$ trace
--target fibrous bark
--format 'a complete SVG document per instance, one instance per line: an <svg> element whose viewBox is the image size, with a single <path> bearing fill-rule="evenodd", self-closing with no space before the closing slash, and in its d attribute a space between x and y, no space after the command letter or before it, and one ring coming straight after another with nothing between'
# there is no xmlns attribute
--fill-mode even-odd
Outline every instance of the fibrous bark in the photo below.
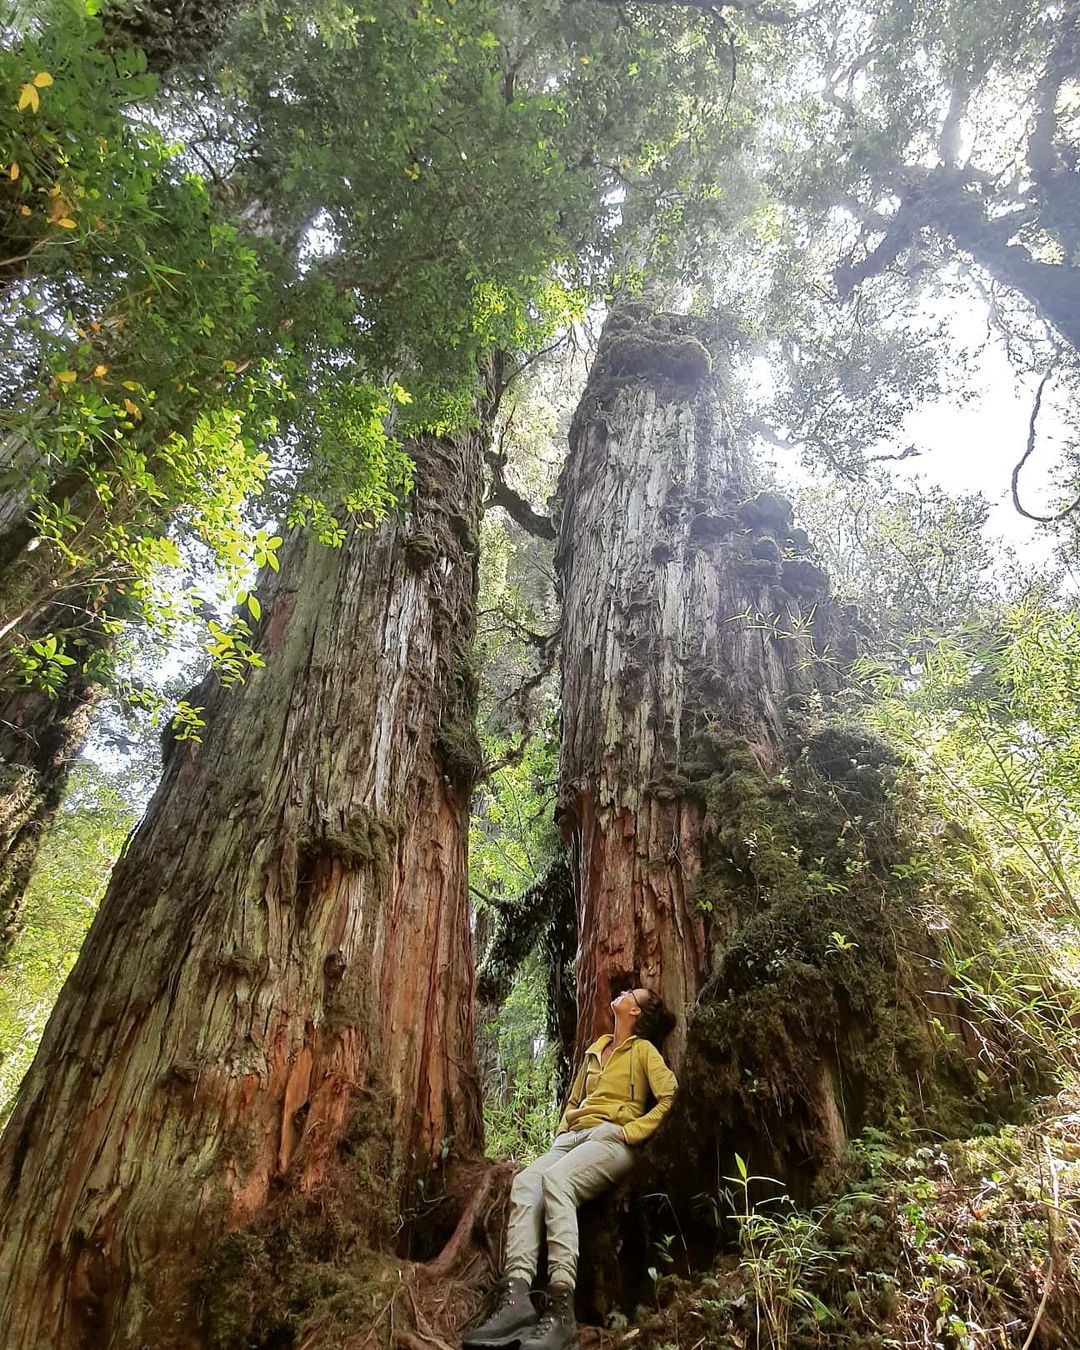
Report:
<svg viewBox="0 0 1080 1350"><path fill-rule="evenodd" d="M171 73L180 67L191 66L203 60L223 38L233 17L242 7L241 0L169 0L165 3L142 0L115 0L102 12L105 30L110 46L136 47L146 54L148 68L160 75Z"/></svg>
<svg viewBox="0 0 1080 1350"><path fill-rule="evenodd" d="M140 1345L140 1328L178 1298L210 1241L258 1216L273 1191L316 1187L351 1113L370 1112L385 1120L395 1145L380 1181L384 1205L449 1148L466 1153L479 1142L480 1122L473 1058L472 975L466 876L467 807L477 756L472 720L474 685L469 663L476 595L475 547L484 435L478 431L416 444L417 488L408 514L373 531L353 525L338 551L296 533L283 546L281 574L262 577L263 617L257 641L267 663L240 688L222 691L210 679L190 697L207 721L203 743L173 743L159 790L120 864L51 1020L0 1146L0 1342L13 1349Z"/></svg>
<svg viewBox="0 0 1080 1350"><path fill-rule="evenodd" d="M982 942L968 889L935 888L931 919L909 864L914 856L956 877L947 842L920 820L915 786L892 747L834 704L855 649L821 571L784 498L754 489L726 426L714 362L689 320L655 314L637 302L612 312L572 431L557 557L564 606L560 821L569 847L578 915L578 1058L585 1043L610 1025L609 999L623 987L641 984L659 991L680 1024L664 1048L680 1077L680 1091L638 1182L635 1216L657 1192L680 1211L685 1234L702 1229L694 1198L720 1192L739 1155L802 1199L829 1174L853 1133L902 1118L956 1133L1007 1113L1013 1085L978 1077L975 1058L1007 1030L948 992L942 949ZM633 1242L620 1230L623 1268L646 1270L648 1237L635 1221ZM612 1291L583 1291L601 1312L611 1308ZM1031 1060L1018 1071L1030 1083L1048 1068ZM622 1291L623 1300L640 1298L640 1283Z"/></svg>
<svg viewBox="0 0 1080 1350"><path fill-rule="evenodd" d="M63 681L52 694L38 686L12 687L0 694L0 968L18 934L27 886L46 830L55 816L103 688L86 669L88 662L112 643L112 635L101 626L102 606L97 599L78 592L78 604L48 604L26 635L31 640L49 634L54 623L68 631L57 650L77 663L65 669Z"/></svg>
<svg viewBox="0 0 1080 1350"><path fill-rule="evenodd" d="M706 803L688 788L686 773L705 729L721 729L744 738L767 766L782 760L784 703L793 691L808 686L805 649L774 631L793 632L825 597L826 578L809 560L797 558L788 503L771 494L755 494L725 423L709 354L686 319L648 314L642 305L627 305L610 316L571 436L571 454L561 482L562 512L557 562L563 595L563 712L559 812L571 858L579 912L578 1053L610 1023L609 1001L622 987L639 982L658 989L672 1009L686 1009L700 989L708 964L705 917L696 900ZM763 620L758 626L739 617L748 611Z"/></svg>
<svg viewBox="0 0 1080 1350"><path fill-rule="evenodd" d="M65 684L55 699L32 687L9 692L0 704L0 968L3 964L18 933L26 889L45 831L57 812L75 760L80 752L101 687L77 675Z"/></svg>

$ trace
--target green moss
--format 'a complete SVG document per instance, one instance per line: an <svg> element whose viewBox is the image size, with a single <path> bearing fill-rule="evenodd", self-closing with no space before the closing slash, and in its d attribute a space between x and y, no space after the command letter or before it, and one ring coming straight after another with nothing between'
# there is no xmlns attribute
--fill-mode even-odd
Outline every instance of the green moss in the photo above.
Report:
<svg viewBox="0 0 1080 1350"><path fill-rule="evenodd" d="M416 531L406 537L403 544L404 553L408 564L417 570L422 570L440 557L444 551L436 534L429 531Z"/></svg>
<svg viewBox="0 0 1080 1350"><path fill-rule="evenodd" d="M824 570L806 559L786 559L782 566L780 579L785 589L795 597L819 598L829 593L829 576Z"/></svg>
<svg viewBox="0 0 1080 1350"><path fill-rule="evenodd" d="M393 852L402 831L401 823L393 818L362 807L356 809L341 829L325 828L318 842L323 853L337 859L350 868L373 863L381 872L389 869Z"/></svg>
<svg viewBox="0 0 1080 1350"><path fill-rule="evenodd" d="M459 513L452 513L448 520L449 529L458 543L462 552L466 557L470 557L477 553L479 546L479 536L473 523L463 515Z"/></svg>
<svg viewBox="0 0 1080 1350"><path fill-rule="evenodd" d="M206 1350L251 1350L255 1347L301 1345L314 1327L340 1327L341 1343L370 1330L374 1316L386 1305L386 1275L395 1271L397 1260L376 1250L389 1247L399 1223L400 1170L374 1085L356 1095L329 1174L322 1186L304 1194L287 1189L253 1224L223 1237L208 1250L193 1285L193 1302Z"/></svg>
<svg viewBox="0 0 1080 1350"><path fill-rule="evenodd" d="M623 380L635 377L692 385L699 383L711 374L712 358L703 344L693 336L666 333L650 326L634 332L615 333L608 340L604 354L604 371L609 378Z"/></svg>
<svg viewBox="0 0 1080 1350"><path fill-rule="evenodd" d="M713 364L711 352L695 331L701 327L693 317L655 313L646 302L623 303L609 315L579 415L591 416L601 409L611 407L618 392L625 385L639 381L655 383L674 393L691 391L711 376Z"/></svg>
<svg viewBox="0 0 1080 1350"><path fill-rule="evenodd" d="M693 547L704 547L723 540L739 529L739 524L733 515L712 513L707 511L701 511L691 519L688 535L688 542Z"/></svg>
<svg viewBox="0 0 1080 1350"><path fill-rule="evenodd" d="M755 536L752 540L750 546L750 554L753 558L771 563L775 566L779 566L782 556L781 549L775 538L768 534L763 533Z"/></svg>
<svg viewBox="0 0 1080 1350"><path fill-rule="evenodd" d="M786 548L795 555L811 551L811 541L807 532L803 529L798 527L790 530L785 541Z"/></svg>
<svg viewBox="0 0 1080 1350"><path fill-rule="evenodd" d="M895 780L895 771L901 767L902 761L898 753L886 739L853 719L832 718L822 726L809 733L806 738L806 757L812 768L827 778L838 779L851 776L851 770L866 767L878 772L876 794L882 797Z"/></svg>
<svg viewBox="0 0 1080 1350"><path fill-rule="evenodd" d="M683 767L694 793L705 801L703 829L703 871L698 893L699 901L706 909L736 909L750 901L799 889L801 877L796 860L798 849L791 813L781 808L783 790L765 776L753 748L744 739L707 728L698 738L694 757Z"/></svg>
<svg viewBox="0 0 1080 1350"><path fill-rule="evenodd" d="M789 500L776 493L763 491L738 505L735 513L746 527L756 530L770 530L781 538L789 537L793 507Z"/></svg>
<svg viewBox="0 0 1080 1350"><path fill-rule="evenodd" d="M391 1260L366 1251L351 1252L346 1262L344 1251L321 1261L305 1250L305 1235L285 1228L265 1226L238 1231L216 1245L203 1263L196 1290L200 1325L207 1350L243 1350L270 1345L300 1345L313 1327L340 1326L343 1346L347 1337L371 1326L387 1301L385 1274Z"/></svg>
<svg viewBox="0 0 1080 1350"><path fill-rule="evenodd" d="M1078 1145L1075 1083L1059 1099L1041 1103L1030 1126L1007 1127L990 1138L944 1141L923 1132L869 1130L852 1142L838 1194L814 1209L759 1205L751 1225L743 1218L739 1254L706 1255L709 1270L698 1286L665 1275L635 1318L637 1343L655 1350L679 1343L682 1328L689 1326L710 1345L765 1344L760 1328L768 1328L767 1343L809 1350L881 1350L900 1345L930 1345L953 1318L939 1344L994 1344L995 1328L1018 1328L1017 1344L1028 1329L1042 1322L1036 1344L1048 1347L1080 1344L1080 1256L1076 1234L1050 1205L1047 1154L1053 1158L1060 1198L1076 1190ZM800 1315L790 1292L795 1287L816 1299L813 1317ZM1045 1279L1048 1242L1054 1257L1054 1278Z"/></svg>
<svg viewBox="0 0 1080 1350"><path fill-rule="evenodd" d="M695 895L711 924L713 973L692 1012L674 1127L664 1136L678 1142L660 1166L674 1192L714 1162L716 1150L750 1152L758 1169L773 1170L796 1192L823 1179L836 1155L836 1114L849 1136L866 1125L912 1120L955 1133L1010 1109L1008 1087L982 1083L973 1060L956 1038L940 1034L925 1003L925 991L933 986L933 941L927 929L918 886L903 870L918 845L910 833L914 817L899 757L887 742L848 718L793 729L801 750L783 775L768 775L749 742L729 733L704 729L670 787L676 793L696 795L704 805L701 871Z"/></svg>
<svg viewBox="0 0 1080 1350"><path fill-rule="evenodd" d="M473 722L449 719L441 725L434 747L444 775L454 787L465 793L470 793L482 769L484 760L482 747Z"/></svg>
<svg viewBox="0 0 1080 1350"><path fill-rule="evenodd" d="M752 557L733 559L733 570L746 579L769 582L776 582L780 580L781 571L779 561Z"/></svg>
<svg viewBox="0 0 1080 1350"><path fill-rule="evenodd" d="M441 557L471 557L480 545L475 524L459 512L451 512L445 516L437 515L429 518L429 527L424 529L415 529L404 537L402 547L407 563L416 570L421 571ZM432 517L435 523L430 524Z"/></svg>
<svg viewBox="0 0 1080 1350"><path fill-rule="evenodd" d="M444 696L442 716L434 748L445 777L454 788L465 795L470 794L483 768L484 760L483 750L475 727L475 718L479 681L471 643L458 639L453 646Z"/></svg>

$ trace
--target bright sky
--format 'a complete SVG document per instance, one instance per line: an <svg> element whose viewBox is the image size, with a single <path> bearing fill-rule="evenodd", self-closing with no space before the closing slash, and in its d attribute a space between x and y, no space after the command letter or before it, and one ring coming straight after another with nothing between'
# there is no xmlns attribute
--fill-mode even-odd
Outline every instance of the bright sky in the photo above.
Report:
<svg viewBox="0 0 1080 1350"><path fill-rule="evenodd" d="M989 530L1015 547L1025 562L1048 559L1054 543L1053 534L1017 513L1010 498L1011 474L1026 449L1032 407L1040 377L1032 375L1019 382L1000 339L984 346L977 362L974 396L969 400L944 399L917 410L906 421L902 442L925 447L925 454L892 466L897 477L920 475L953 493L980 491L991 504ZM1058 508L1059 492L1054 486L1061 469L1065 431L1060 408L1055 408L1050 385L1038 423L1035 451L1021 472L1019 483L1021 504L1035 514L1051 514ZM972 313L958 312L955 327L961 333L972 324L985 330L985 320L972 306Z"/></svg>
<svg viewBox="0 0 1080 1350"><path fill-rule="evenodd" d="M970 395L966 400L958 393L927 403L910 414L894 441L880 447L884 454L915 444L922 452L919 456L883 465L898 481L920 477L954 494L980 492L991 506L988 532L1014 549L1021 562L1031 565L1047 562L1055 545L1055 532L1021 516L1012 505L1010 489L1012 470L1024 453L1039 374L1019 379L999 336L986 340L986 307L974 300L965 304L954 295L935 309L927 308L927 318L947 318L957 344L978 355L972 361ZM1020 500L1034 514L1051 514L1059 508L1062 455L1067 436L1066 412L1051 383L1045 394L1037 430L1036 449L1020 474ZM775 462L779 473L798 482L812 481L812 476L792 456L777 451Z"/></svg>

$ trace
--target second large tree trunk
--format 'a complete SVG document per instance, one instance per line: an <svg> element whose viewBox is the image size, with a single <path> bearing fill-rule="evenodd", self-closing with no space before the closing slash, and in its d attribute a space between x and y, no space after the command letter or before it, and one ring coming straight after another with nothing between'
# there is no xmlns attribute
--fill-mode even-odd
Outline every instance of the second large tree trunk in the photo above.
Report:
<svg viewBox="0 0 1080 1350"><path fill-rule="evenodd" d="M780 497L753 494L725 420L709 353L683 317L652 314L641 304L618 308L608 321L571 435L571 452L561 483L562 517L557 561L563 594L563 716L559 811L570 850L579 909L578 1052L610 1024L610 998L632 982L656 988L674 1010L691 1004L707 971L706 916L696 897L706 805L700 794L688 791L687 776L701 758L703 733L727 732L743 739L766 767L778 767L782 759L784 704L791 692L809 686L806 657L815 626L806 626L803 643L777 635L794 633L825 597L825 575L795 556L806 537L791 533L790 509Z"/></svg>
<svg viewBox="0 0 1080 1350"><path fill-rule="evenodd" d="M317 1185L344 1131L358 1123L392 1132L382 1202L453 1147L466 1153L479 1143L481 1125L473 1055L472 970L466 879L467 809L476 757L470 660L476 589L475 549L483 436L478 432L416 445L417 489L408 516L374 531L353 527L337 551L298 534L283 547L281 576L263 576L260 647L267 664L240 688L221 692L209 680L192 702L205 704L203 744L173 744L161 785L117 870L25 1082L0 1148L0 1342L8 1350L127 1347L188 1281L209 1241L257 1216L273 1191Z"/></svg>
<svg viewBox="0 0 1080 1350"><path fill-rule="evenodd" d="M55 699L36 689L9 690L0 705L0 970L4 965L20 930L27 887L46 830L54 818L70 776L71 769L83 745L101 687L76 676L67 683Z"/></svg>
<svg viewBox="0 0 1080 1350"><path fill-rule="evenodd" d="M58 651L76 663L63 669L64 678L50 695L40 684L6 689L0 696L0 970L4 966L20 930L27 887L45 833L59 809L73 766L83 746L103 686L85 668L95 656L107 651L115 639L101 628L102 609L85 607L86 595L79 595L79 604L50 604L25 636L32 640L50 635L54 624L68 634L58 642ZM118 597L112 597L112 614L119 611Z"/></svg>
<svg viewBox="0 0 1080 1350"><path fill-rule="evenodd" d="M1036 1078L1046 1065L1013 1066L988 1088L974 1061L1006 1029L946 992L943 933L961 950L984 940L973 926L970 889L922 891L911 862L955 878L945 839L920 819L915 786L888 744L831 701L853 652L805 534L793 526L788 502L753 488L726 427L711 357L687 320L631 304L610 317L571 433L557 559L564 601L560 822L569 846L578 914L578 1060L587 1041L611 1026L611 995L633 983L657 989L679 1020L665 1048L680 1078L680 1092L659 1139L650 1146L641 1204L657 1192L683 1211L684 1231L700 1230L701 1194L719 1194L739 1155L804 1198L836 1162L852 1133L902 1117L954 1133L1009 1110L1010 1073ZM645 1278L647 1235L634 1216L639 1248L622 1262Z"/></svg>

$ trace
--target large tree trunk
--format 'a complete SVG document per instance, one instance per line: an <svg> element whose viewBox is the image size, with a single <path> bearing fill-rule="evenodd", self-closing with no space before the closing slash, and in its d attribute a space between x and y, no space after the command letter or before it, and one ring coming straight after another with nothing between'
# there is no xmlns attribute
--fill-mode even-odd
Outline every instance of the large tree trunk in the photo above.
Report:
<svg viewBox="0 0 1080 1350"><path fill-rule="evenodd" d="M784 700L809 684L805 647L737 617L747 612L776 617L779 630L793 633L825 596L825 577L810 562L794 558L806 537L791 533L790 508L780 497L753 493L724 420L709 355L685 318L652 315L637 303L617 309L609 319L572 433L570 455L564 474L558 564L563 600L560 822L570 850L579 914L578 1052L610 1024L609 1000L633 981L656 987L672 1009L686 1009L698 992L708 967L705 914L696 897L706 803L686 782L705 729L721 729L746 739L767 768L782 761Z"/></svg>
<svg viewBox="0 0 1080 1350"><path fill-rule="evenodd" d="M664 1047L681 1080L675 1106L631 1190L632 1222L585 1215L582 1305L603 1312L643 1297L649 1240L671 1230L666 1212L650 1235L651 1196L662 1194L707 1260L715 1253L715 1230L702 1232L701 1196L719 1194L738 1154L803 1200L832 1169L853 1132L903 1116L935 1128L959 1131L1008 1109L1007 1094L981 1093L972 1053L996 1032L943 990L940 931L967 943L971 896L935 892L933 933L917 885L897 866L936 847L927 831L911 837L910 791L896 753L855 721L829 713L828 700L853 652L822 572L782 497L754 490L726 427L709 354L688 321L632 304L612 313L570 436L557 560L564 603L560 822L569 847L578 914L578 1060L587 1041L610 1026L609 999L631 983L659 989L679 1023ZM622 1290L595 1284L590 1272L615 1263L621 1270Z"/></svg>
<svg viewBox="0 0 1080 1350"><path fill-rule="evenodd" d="M396 1144L383 1203L452 1147L466 1153L478 1144L481 1130L473 1053L473 981L466 880L467 808L476 760L470 658L476 591L475 547L484 435L478 431L416 445L417 487L409 514L374 531L352 527L338 551L297 534L283 547L281 575L261 578L264 613L258 641L267 663L240 688L221 692L209 679L191 701L206 706L203 744L174 743L161 785L117 870L25 1082L0 1148L0 1342L8 1349L130 1346L187 1283L209 1241L257 1216L273 1191L316 1186L351 1115L362 1112L389 1123Z"/></svg>
<svg viewBox="0 0 1080 1350"><path fill-rule="evenodd" d="M37 685L7 688L0 696L0 969L19 931L26 890L45 832L55 816L102 692L102 685L85 668L114 642L113 634L102 630L101 620L107 613L118 614L124 603L121 597L111 597L109 607L82 592L72 604L49 604L24 636L31 640L46 636L56 627L68 634L58 642L57 650L77 663L63 669L64 678L52 694Z"/></svg>
<svg viewBox="0 0 1080 1350"><path fill-rule="evenodd" d="M78 674L67 681L55 699L35 689L9 691L0 702L0 969L4 964L19 930L27 885L46 829L56 814L74 763L83 745L101 687Z"/></svg>

